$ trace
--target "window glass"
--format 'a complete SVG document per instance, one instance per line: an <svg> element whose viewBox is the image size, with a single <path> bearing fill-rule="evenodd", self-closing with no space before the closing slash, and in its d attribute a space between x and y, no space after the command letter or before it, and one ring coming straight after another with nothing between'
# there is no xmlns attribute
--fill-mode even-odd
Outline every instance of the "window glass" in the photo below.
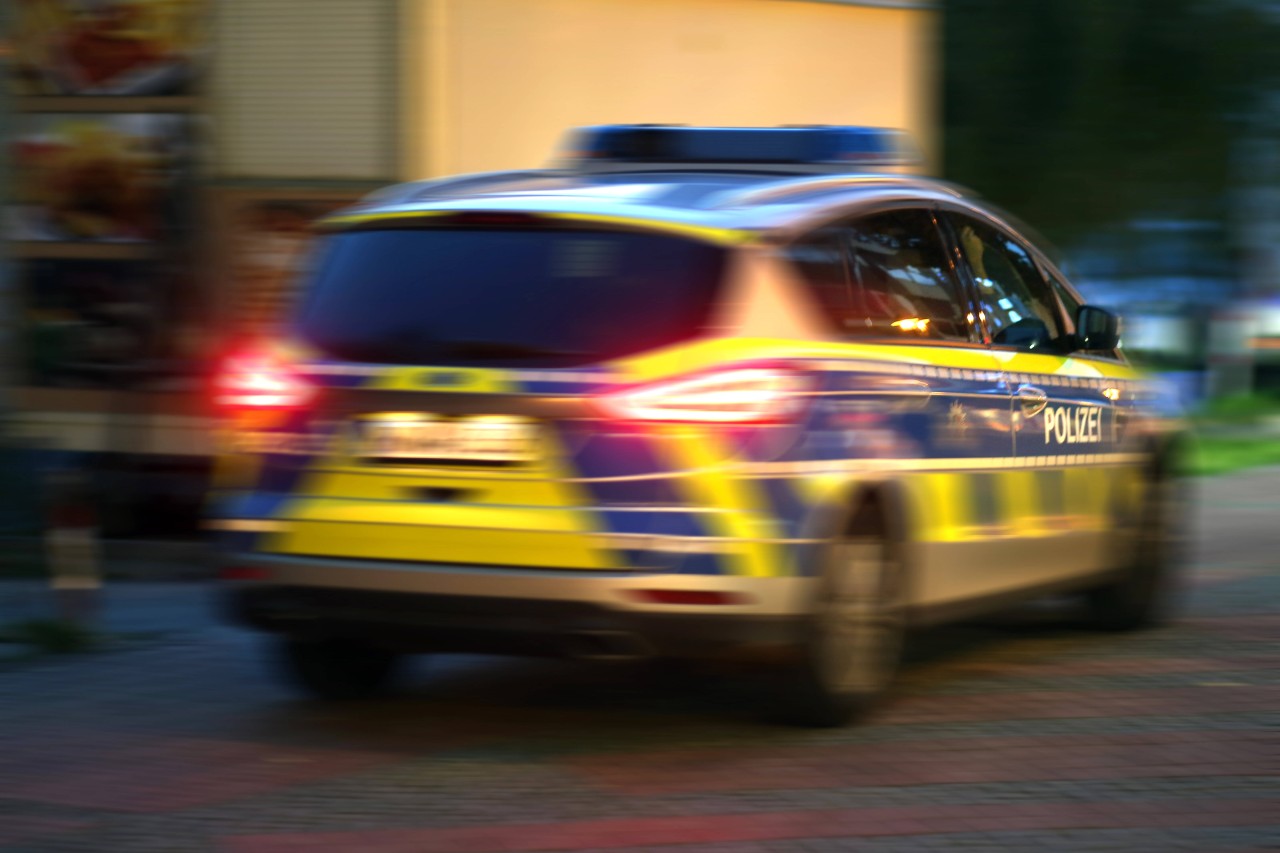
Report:
<svg viewBox="0 0 1280 853"><path fill-rule="evenodd" d="M855 310L866 333L895 336L916 334L926 337L959 340L969 340L966 304L948 263L945 249L930 214L918 209L876 215L853 222L845 233L851 274L854 284Z"/></svg>
<svg viewBox="0 0 1280 853"><path fill-rule="evenodd" d="M1052 293L1029 254L1009 236L986 224L964 217L956 217L957 231L962 250L974 277L981 315L985 317L994 344L1050 352L1062 351L1064 330Z"/></svg>
<svg viewBox="0 0 1280 853"><path fill-rule="evenodd" d="M844 329L853 317L853 304L852 289L843 247L842 228L837 226L828 226L811 234L791 245L788 250L788 256L807 283L825 317L838 329Z"/></svg>
<svg viewBox="0 0 1280 853"><path fill-rule="evenodd" d="M1082 303L1067 289L1066 285L1051 273L1047 273L1048 279L1059 299L1068 317L1068 325L1073 325Z"/></svg>
<svg viewBox="0 0 1280 853"><path fill-rule="evenodd" d="M560 366L614 358L669 345L703 333L721 286L726 253L719 247L659 233L510 228L423 228L345 232L327 238L294 323L294 331L305 341L334 357L362 361L416 364L525 363Z"/></svg>
<svg viewBox="0 0 1280 853"><path fill-rule="evenodd" d="M789 254L834 325L844 337L887 337L905 340L932 339L971 340L966 303L951 271L946 252L929 212L917 210L905 210L870 216L826 228L791 246Z"/></svg>

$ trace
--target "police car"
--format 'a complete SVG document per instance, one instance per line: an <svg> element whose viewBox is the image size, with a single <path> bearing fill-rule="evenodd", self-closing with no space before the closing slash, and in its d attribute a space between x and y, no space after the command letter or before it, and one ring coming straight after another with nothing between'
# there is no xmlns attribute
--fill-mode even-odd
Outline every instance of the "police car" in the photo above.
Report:
<svg viewBox="0 0 1280 853"><path fill-rule="evenodd" d="M890 684L906 629L1045 594L1083 593L1102 625L1136 627L1156 618L1172 554L1179 430L1120 351L1116 317L1082 301L1042 250L1005 216L952 185L902 173L901 139L894 132L858 127L719 128L609 125L576 131L561 162L546 170L475 175L394 186L329 219L292 322L279 339L230 357L215 386L228 428L208 526L219 531L232 610L240 621L276 634L290 675L305 689L328 698L366 694L385 684L403 653L464 651L618 659L748 655L770 674L761 687L802 724L840 724L867 707Z"/></svg>

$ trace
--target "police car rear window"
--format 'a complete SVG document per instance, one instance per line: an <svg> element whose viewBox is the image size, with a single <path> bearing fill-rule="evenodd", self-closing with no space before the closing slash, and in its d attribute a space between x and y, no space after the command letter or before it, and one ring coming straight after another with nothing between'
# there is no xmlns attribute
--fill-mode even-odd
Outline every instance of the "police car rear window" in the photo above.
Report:
<svg viewBox="0 0 1280 853"><path fill-rule="evenodd" d="M704 330L721 283L726 253L721 247L658 233L511 228L421 228L345 232L327 237L294 322L294 333L334 358L381 363L575 365L633 354L693 337Z"/></svg>

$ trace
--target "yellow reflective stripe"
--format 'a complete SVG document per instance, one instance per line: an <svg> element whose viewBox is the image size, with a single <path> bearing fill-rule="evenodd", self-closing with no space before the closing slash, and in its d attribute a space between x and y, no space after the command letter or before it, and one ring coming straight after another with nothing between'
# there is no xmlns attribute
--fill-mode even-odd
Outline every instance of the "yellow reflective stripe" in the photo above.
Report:
<svg viewBox="0 0 1280 853"><path fill-rule="evenodd" d="M579 213L575 212L545 212L533 214L544 218L635 228L672 233L722 245L736 245L750 241L754 236L753 232L741 230L699 225L662 219L617 215Z"/></svg>
<svg viewBox="0 0 1280 853"><path fill-rule="evenodd" d="M1092 359L1013 351L992 350L992 354L1002 370L1014 373L1023 373L1062 378L1136 380L1145 378L1140 371L1128 365Z"/></svg>
<svg viewBox="0 0 1280 853"><path fill-rule="evenodd" d="M975 380L999 370L988 350L982 348L912 345L798 341L782 339L712 338L616 361L611 366L635 381L646 381L742 361L794 360L821 361L820 369L824 371L852 371L925 377L941 375L940 370L960 371L954 378Z"/></svg>
<svg viewBox="0 0 1280 853"><path fill-rule="evenodd" d="M698 471L698 475L677 479L677 486L693 507L715 507L729 511L700 516L713 536L736 541L727 547L722 558L728 562L733 574L761 577L789 574L791 570L785 552L776 544L757 540L782 538L781 528L768 509L765 499L755 481L725 468L728 455L709 431L680 425L670 425L654 431L658 452L669 457L670 466L676 470Z"/></svg>
<svg viewBox="0 0 1280 853"><path fill-rule="evenodd" d="M633 381L649 381L737 362L778 360L820 362L815 367L822 372L853 372L915 377L928 382L932 378L979 382L1002 371L1013 386L1024 382L1044 384L1047 389L1066 387L1101 391L1114 381L1120 389L1145 378L1141 371L1127 365L1070 357L995 351L979 347L917 344L803 341L755 338L710 338L616 361L609 365Z"/></svg>
<svg viewBox="0 0 1280 853"><path fill-rule="evenodd" d="M443 367L416 367L389 367L374 374L360 388L367 390L407 391L440 391L470 393L509 393L518 390L512 376L507 371L479 368Z"/></svg>
<svg viewBox="0 0 1280 853"><path fill-rule="evenodd" d="M743 230L701 225L648 217L573 212L516 210L511 212L522 216L632 228L671 233L721 245L736 245L748 242L754 238L754 232ZM438 210L387 211L336 215L322 220L318 225L322 228L339 228L381 221L409 220L463 214L469 211L451 210Z"/></svg>
<svg viewBox="0 0 1280 853"><path fill-rule="evenodd" d="M322 219L318 224L321 228L336 228L378 221L431 218L454 213L457 211L433 210L415 210L411 211L390 211L336 215Z"/></svg>

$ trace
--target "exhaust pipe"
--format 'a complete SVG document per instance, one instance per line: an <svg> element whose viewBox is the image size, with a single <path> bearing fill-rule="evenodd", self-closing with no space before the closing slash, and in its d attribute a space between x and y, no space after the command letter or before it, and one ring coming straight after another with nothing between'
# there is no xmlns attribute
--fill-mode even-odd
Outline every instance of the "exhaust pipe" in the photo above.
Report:
<svg viewBox="0 0 1280 853"><path fill-rule="evenodd" d="M652 657L656 654L652 646L640 636L629 632L612 630L581 630L567 634L565 646L569 657L580 660L611 661L621 661L638 660Z"/></svg>

